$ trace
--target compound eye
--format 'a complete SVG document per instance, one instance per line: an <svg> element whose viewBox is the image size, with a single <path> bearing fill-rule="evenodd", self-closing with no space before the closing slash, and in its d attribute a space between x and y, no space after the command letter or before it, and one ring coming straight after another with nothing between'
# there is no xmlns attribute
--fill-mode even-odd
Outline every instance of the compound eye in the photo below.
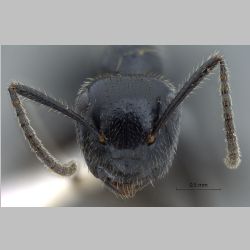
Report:
<svg viewBox="0 0 250 250"><path fill-rule="evenodd" d="M149 133L147 137L147 144L150 145L154 143L156 139L156 136L150 133Z"/></svg>
<svg viewBox="0 0 250 250"><path fill-rule="evenodd" d="M102 144L106 144L107 140L107 138L102 130L100 130L99 135L99 142Z"/></svg>

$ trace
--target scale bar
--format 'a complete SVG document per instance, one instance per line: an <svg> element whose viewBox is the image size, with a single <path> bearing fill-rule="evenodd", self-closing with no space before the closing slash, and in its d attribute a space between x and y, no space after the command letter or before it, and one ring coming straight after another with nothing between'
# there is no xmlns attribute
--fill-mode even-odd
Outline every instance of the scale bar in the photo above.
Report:
<svg viewBox="0 0 250 250"><path fill-rule="evenodd" d="M186 190L208 190L209 191L210 190L219 191L222 189L220 188L176 188L176 190L181 190L179 191Z"/></svg>

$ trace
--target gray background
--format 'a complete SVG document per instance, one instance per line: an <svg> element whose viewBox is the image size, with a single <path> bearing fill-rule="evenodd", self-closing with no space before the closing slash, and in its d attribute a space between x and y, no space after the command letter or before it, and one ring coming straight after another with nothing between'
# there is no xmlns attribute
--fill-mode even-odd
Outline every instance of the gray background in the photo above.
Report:
<svg viewBox="0 0 250 250"><path fill-rule="evenodd" d="M100 181L94 180L93 188L88 188L84 185L71 184L70 192L60 194L60 199L46 205L67 206L250 206L250 200L248 192L250 186L249 180L250 170L248 166L249 158L247 151L249 147L249 134L247 130L250 123L247 111L248 103L248 59L250 55L250 46L166 46L160 47L165 64L165 73L168 79L177 84L182 83L186 76L198 65L217 49L224 55L231 72L231 84L233 104L236 125L243 157L241 167L235 171L227 170L222 161L225 150L223 127L218 82L218 70L204 83L202 88L196 90L185 102L183 106L182 126L179 145L172 169L167 177L154 188L150 187L141 192L132 200L121 200L102 187ZM84 79L100 71L100 60L105 46L2 46L2 177L3 191L16 188L15 179L23 179L27 182L32 182L39 176L52 175L42 165L30 151L17 124L16 118L8 96L7 87L10 80L16 79L47 92L47 93L72 105L79 86ZM69 120L35 104L26 102L25 105L29 112L32 123L45 144L55 155L67 160L72 158L83 159L75 142L74 126ZM212 188L221 188L221 191L177 191L176 188L188 187L189 182L206 183ZM86 184L87 180L82 181Z"/></svg>

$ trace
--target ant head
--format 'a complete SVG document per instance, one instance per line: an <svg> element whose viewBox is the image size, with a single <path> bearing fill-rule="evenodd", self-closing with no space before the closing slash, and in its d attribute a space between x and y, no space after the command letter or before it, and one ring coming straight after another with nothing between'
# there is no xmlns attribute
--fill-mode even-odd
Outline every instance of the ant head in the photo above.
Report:
<svg viewBox="0 0 250 250"><path fill-rule="evenodd" d="M99 134L98 137L87 128L77 123L77 130L78 140L81 147L90 170L96 177L100 179L117 194L128 197L135 195L136 191L164 176L171 164L177 143L179 128L179 114L177 111L159 133L155 141L148 140L150 134L160 116L174 95L174 90L171 86L159 79L152 77L148 77L137 75L122 76L118 75L111 75L95 80L87 87L83 85L76 100L76 110L80 114L92 125Z"/></svg>

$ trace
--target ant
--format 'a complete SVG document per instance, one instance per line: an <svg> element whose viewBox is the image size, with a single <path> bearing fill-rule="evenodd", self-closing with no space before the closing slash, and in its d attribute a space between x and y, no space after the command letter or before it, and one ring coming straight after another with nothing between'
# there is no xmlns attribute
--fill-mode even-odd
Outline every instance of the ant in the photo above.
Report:
<svg viewBox="0 0 250 250"><path fill-rule="evenodd" d="M110 190L120 197L130 198L135 196L136 192L164 177L167 173L172 164L177 147L180 129L180 114L181 104L192 91L218 66L220 70L220 90L222 103L227 150L224 162L228 168L233 169L239 167L241 155L233 119L232 104L228 79L228 72L224 58L217 53L210 56L185 82L179 90L163 76L161 56L155 46L110 46L104 57L103 65L107 73L98 75L93 78L86 79L78 92L75 102L75 107L72 109L41 92L18 82L12 82L9 86L8 90L21 127L32 149L40 161L56 173L63 176L72 176L76 171L78 166L72 161L65 164L60 163L45 147L30 124L29 119L18 95L22 96L51 108L72 119L75 123L77 139L89 169L93 175L103 181Z"/></svg>

